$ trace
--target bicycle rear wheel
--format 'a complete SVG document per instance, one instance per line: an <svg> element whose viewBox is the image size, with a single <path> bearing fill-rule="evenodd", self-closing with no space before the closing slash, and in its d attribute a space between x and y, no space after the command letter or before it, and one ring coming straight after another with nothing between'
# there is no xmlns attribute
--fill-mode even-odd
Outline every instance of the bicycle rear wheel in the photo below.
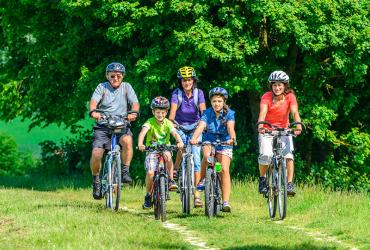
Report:
<svg viewBox="0 0 370 250"><path fill-rule="evenodd" d="M192 173L191 168L192 168L190 159L186 159L185 164L185 168L183 180L182 198L182 205L183 213L186 214L190 214L190 203L192 191L192 186L191 179L192 181L191 171Z"/></svg>
<svg viewBox="0 0 370 250"><path fill-rule="evenodd" d="M166 177L163 175L161 175L159 180L160 188L160 214L162 222L165 222L166 220L166 184L167 186Z"/></svg>
<svg viewBox="0 0 370 250"><path fill-rule="evenodd" d="M275 192L276 186L275 170L274 170L272 165L270 165L267 171L266 186L267 184L267 201L268 205L269 215L271 219L275 217L276 214L277 200Z"/></svg>
<svg viewBox="0 0 370 250"><path fill-rule="evenodd" d="M112 166L112 209L117 210L119 209L119 206L121 194L121 164L120 155L119 155L114 158L114 160Z"/></svg>
<svg viewBox="0 0 370 250"><path fill-rule="evenodd" d="M287 202L287 183L286 168L285 159L282 159L284 160L279 161L278 172L278 178L277 182L278 192L278 198L279 216L282 221L286 216Z"/></svg>
<svg viewBox="0 0 370 250"><path fill-rule="evenodd" d="M207 170L206 174L205 187L205 214L210 218L214 216L215 214L215 196L214 177L215 179L214 170L210 167L208 167Z"/></svg>

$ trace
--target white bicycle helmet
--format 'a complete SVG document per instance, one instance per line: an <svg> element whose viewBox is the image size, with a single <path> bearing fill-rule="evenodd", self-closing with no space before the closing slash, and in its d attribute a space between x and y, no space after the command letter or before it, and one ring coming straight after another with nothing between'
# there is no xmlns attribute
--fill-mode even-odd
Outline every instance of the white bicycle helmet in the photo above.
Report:
<svg viewBox="0 0 370 250"><path fill-rule="evenodd" d="M268 80L271 84L271 82L276 82L289 83L289 76L283 71L273 71L270 75L268 79Z"/></svg>

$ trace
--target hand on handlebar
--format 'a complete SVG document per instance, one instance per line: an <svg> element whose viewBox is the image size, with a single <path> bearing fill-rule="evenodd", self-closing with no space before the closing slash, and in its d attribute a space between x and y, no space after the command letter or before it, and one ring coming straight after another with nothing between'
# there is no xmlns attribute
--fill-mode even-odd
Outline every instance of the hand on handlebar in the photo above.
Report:
<svg viewBox="0 0 370 250"><path fill-rule="evenodd" d="M267 131L267 129L263 127L259 127L261 128L258 128L258 133L263 134L265 134Z"/></svg>
<svg viewBox="0 0 370 250"><path fill-rule="evenodd" d="M177 143L177 148L180 149L184 148L184 143L181 141Z"/></svg>
<svg viewBox="0 0 370 250"><path fill-rule="evenodd" d="M145 145L141 144L142 145L138 145L137 149L138 147L138 151L139 149L142 153L145 149Z"/></svg>
<svg viewBox="0 0 370 250"><path fill-rule="evenodd" d="M192 139L191 138L189 142L191 145L195 145L198 144L198 140L197 140L193 138Z"/></svg>
<svg viewBox="0 0 370 250"><path fill-rule="evenodd" d="M131 122L131 121L135 121L137 119L138 115L136 113L132 113L127 115L127 120Z"/></svg>

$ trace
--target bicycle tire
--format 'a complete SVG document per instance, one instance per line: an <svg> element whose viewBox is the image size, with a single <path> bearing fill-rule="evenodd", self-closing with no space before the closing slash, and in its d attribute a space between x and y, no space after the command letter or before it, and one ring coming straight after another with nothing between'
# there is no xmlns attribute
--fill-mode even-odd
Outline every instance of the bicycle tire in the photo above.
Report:
<svg viewBox="0 0 370 250"><path fill-rule="evenodd" d="M118 154L114 159L112 166L112 209L116 210L116 212L119 208L121 193L121 168L121 164L120 155Z"/></svg>
<svg viewBox="0 0 370 250"><path fill-rule="evenodd" d="M214 170L210 167L207 168L205 183L205 214L210 218L214 217L215 207L215 197L214 180L215 176L214 175Z"/></svg>
<svg viewBox="0 0 370 250"><path fill-rule="evenodd" d="M154 177L154 189L152 197L153 201L152 203L154 207L154 216L156 220L159 220L160 218L160 190L159 179L158 175Z"/></svg>
<svg viewBox="0 0 370 250"><path fill-rule="evenodd" d="M110 155L107 155L105 160L104 163L101 178L102 188L102 192L104 196L106 202L105 203L107 209L109 209L112 207L111 202L109 188L110 190L109 179L109 162L111 162Z"/></svg>
<svg viewBox="0 0 370 250"><path fill-rule="evenodd" d="M165 222L166 220L166 186L167 182L166 181L166 176L162 175L161 175L159 180L160 188L160 214L162 222Z"/></svg>
<svg viewBox="0 0 370 250"><path fill-rule="evenodd" d="M216 215L220 213L221 211L221 177L219 172L217 175L216 173L216 182L214 182L215 188L215 203L214 207L215 209L214 214Z"/></svg>
<svg viewBox="0 0 370 250"><path fill-rule="evenodd" d="M282 221L286 216L287 204L287 181L286 170L286 166L284 163L285 158L284 160L279 161L278 172L278 196L278 200L279 216Z"/></svg>
<svg viewBox="0 0 370 250"><path fill-rule="evenodd" d="M192 186L191 181L191 163L190 159L186 159L185 162L185 172L183 180L185 182L183 183L182 202L183 214L190 214L190 210L191 190Z"/></svg>
<svg viewBox="0 0 370 250"><path fill-rule="evenodd" d="M270 165L267 171L267 176L266 181L267 191L266 199L267 197L268 209L270 218L272 219L275 217L276 213L277 201L275 193L275 187L276 189L274 174L273 166L271 165Z"/></svg>

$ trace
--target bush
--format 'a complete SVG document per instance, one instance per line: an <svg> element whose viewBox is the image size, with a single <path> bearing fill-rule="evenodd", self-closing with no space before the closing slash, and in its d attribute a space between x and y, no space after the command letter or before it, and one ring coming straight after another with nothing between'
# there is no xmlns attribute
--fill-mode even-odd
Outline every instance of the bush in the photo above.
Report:
<svg viewBox="0 0 370 250"><path fill-rule="evenodd" d="M0 132L0 175L23 175L33 170L37 165L37 159L29 152L19 152L18 147L16 143L14 138L6 134Z"/></svg>
<svg viewBox="0 0 370 250"><path fill-rule="evenodd" d="M61 141L61 145L59 147L54 141L44 141L40 143L41 149L41 165L39 169L42 173L50 174L65 175L77 173L81 173L85 172L89 170L89 162L91 151L91 130L85 130L76 132L76 137Z"/></svg>

